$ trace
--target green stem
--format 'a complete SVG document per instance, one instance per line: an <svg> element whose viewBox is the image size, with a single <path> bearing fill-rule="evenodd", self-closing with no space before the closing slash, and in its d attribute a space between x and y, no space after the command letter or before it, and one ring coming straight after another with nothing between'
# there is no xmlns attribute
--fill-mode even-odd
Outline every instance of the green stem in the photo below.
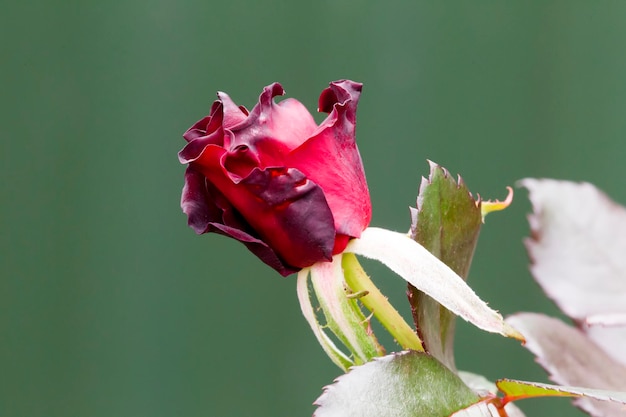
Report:
<svg viewBox="0 0 626 417"><path fill-rule="evenodd" d="M359 299L367 309L371 311L378 320L395 339L400 346L405 349L410 349L423 352L424 350L422 342L417 334L407 323L387 299L374 284L361 266L354 254L350 253L343 253L343 264L345 280L352 293L366 294L359 297Z"/></svg>

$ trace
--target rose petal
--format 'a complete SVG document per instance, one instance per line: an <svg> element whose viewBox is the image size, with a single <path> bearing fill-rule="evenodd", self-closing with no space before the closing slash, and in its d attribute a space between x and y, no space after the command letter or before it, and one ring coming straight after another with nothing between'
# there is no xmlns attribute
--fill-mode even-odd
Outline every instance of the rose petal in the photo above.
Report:
<svg viewBox="0 0 626 417"><path fill-rule="evenodd" d="M317 127L313 118L306 108L298 101L294 99L286 99L276 105L273 98L284 93L280 84L276 83L264 88L264 92L260 95L258 104L253 108L245 122L229 129L232 133L232 139L223 145L231 152L245 146L259 161L259 168L284 165L284 157L292 150L307 140Z"/></svg>
<svg viewBox="0 0 626 417"><path fill-rule="evenodd" d="M273 83L265 88L251 112L233 102L226 93L218 93L219 100L213 104L210 115L200 120L184 134L188 143L179 154L179 160L193 168L187 176L182 205L191 226L198 234L213 231L236 238L251 248L253 252L284 275L323 260L331 260L332 254L342 252L350 238L357 236L370 223L371 207L361 161L354 140L355 113L361 85L348 81L333 82L320 98L320 107L331 113L318 128L313 117L299 101L290 99L275 103L273 98L284 93L281 84ZM319 155L299 156L304 150L294 153L293 162L301 161L305 166L289 164L290 153L303 145ZM338 213L334 217L330 205L331 200ZM329 184L318 183L314 177Z"/></svg>
<svg viewBox="0 0 626 417"><path fill-rule="evenodd" d="M223 112L224 114L222 126L225 129L235 126L247 119L248 114L241 109L241 107L234 103L230 97L226 93L222 92L218 92L217 95L223 106Z"/></svg>
<svg viewBox="0 0 626 417"><path fill-rule="evenodd" d="M223 148L209 144L194 163L196 167L215 188L219 190L232 205L250 225L256 236L274 250L286 264L299 268L309 266L318 261L331 259L335 240L335 232L333 215L328 205L323 191L318 185L308 179L298 169L281 167L262 169L254 168L247 177L233 182L223 165L227 155Z"/></svg>
<svg viewBox="0 0 626 417"><path fill-rule="evenodd" d="M326 111L330 110L330 114L320 126L312 138L290 153L285 166L298 166L316 184L323 184L323 189L335 220L335 226L339 235L343 234L352 237L358 237L371 221L371 204L362 163L355 141L355 132L356 110L362 85L351 81L340 81L331 84L320 96L320 109ZM341 252L347 243L346 238L343 244L337 246L336 251Z"/></svg>
<svg viewBox="0 0 626 417"><path fill-rule="evenodd" d="M240 203L246 206L239 209L251 223L265 242L277 251L287 263L295 267L306 267L321 260L331 260L335 237L332 212L328 206L323 192L319 186L308 179L299 171L293 168L269 168L265 170L256 169L245 179L239 185L249 193L247 198Z"/></svg>
<svg viewBox="0 0 626 417"><path fill-rule="evenodd" d="M207 193L204 175L190 166L186 168L185 177L185 182L182 193L181 200L181 207L183 211L188 217L188 225L198 234L206 233L209 223L214 219L219 218L220 213L214 205L210 204L210 199Z"/></svg>
<svg viewBox="0 0 626 417"><path fill-rule="evenodd" d="M185 164L193 162L201 157L207 147L213 145L213 147L222 150L223 154L223 148L219 145L223 140L223 132L220 130L206 136L200 137L190 142L179 152L178 156L180 163Z"/></svg>
<svg viewBox="0 0 626 417"><path fill-rule="evenodd" d="M183 134L184 139L189 142L212 133L221 128L223 117L223 107L221 102L215 101L212 105L209 116L206 116L198 121Z"/></svg>
<svg viewBox="0 0 626 417"><path fill-rule="evenodd" d="M299 268L295 268L283 262L273 249L260 239L254 236L254 231L221 193L207 182L202 174L191 167L188 167L185 174L185 184L182 195L181 204L183 211L188 217L188 224L196 233L201 234L209 232L215 232L239 240L252 252L268 265L276 270L284 276L297 272Z"/></svg>

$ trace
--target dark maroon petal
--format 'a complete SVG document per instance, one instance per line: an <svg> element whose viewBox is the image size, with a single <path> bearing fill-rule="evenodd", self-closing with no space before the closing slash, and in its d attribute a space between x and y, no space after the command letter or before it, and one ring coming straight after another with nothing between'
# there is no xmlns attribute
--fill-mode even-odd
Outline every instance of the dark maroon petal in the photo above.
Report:
<svg viewBox="0 0 626 417"><path fill-rule="evenodd" d="M224 152L223 148L221 146L224 136L222 130L219 130L207 136L200 137L190 142L179 152L178 156L180 163L185 164L192 162L201 157L207 147L211 145L218 148Z"/></svg>
<svg viewBox="0 0 626 417"><path fill-rule="evenodd" d="M182 195L181 204L183 211L188 217L188 224L196 233L201 234L209 232L215 232L239 240L252 252L268 265L284 276L297 272L299 268L293 267L283 262L278 256L266 243L254 236L254 232L241 216L221 193L210 184L207 184L203 175L189 166L185 174L185 184Z"/></svg>
<svg viewBox="0 0 626 417"><path fill-rule="evenodd" d="M223 216L223 224L215 222L210 224L208 231L217 233L237 240L244 244L248 249L265 263L280 273L281 275L286 276L298 271L300 268L287 265L269 245L257 237L255 233L234 207L228 205L224 207ZM219 191L215 190L215 195L220 195Z"/></svg>
<svg viewBox="0 0 626 417"><path fill-rule="evenodd" d="M248 110L245 106L241 105L240 104L239 109L247 116L249 115L249 111Z"/></svg>
<svg viewBox="0 0 626 417"><path fill-rule="evenodd" d="M265 170L256 169L245 179L238 184L250 193L250 198L245 201L246 207L238 207L239 210L258 233L261 239L276 251L285 262L298 268L307 267L321 260L331 260L335 239L333 216L327 203L323 192L319 186L306 178L301 172L293 168L269 168Z"/></svg>
<svg viewBox="0 0 626 417"><path fill-rule="evenodd" d="M217 233L237 240L244 244L248 249L265 263L277 271L282 275L287 276L301 269L287 264L279 257L277 253L264 242L257 237L254 231L241 215L223 196L219 191L208 185L209 195L216 199L216 205L223 210L222 217L223 223L214 222L209 225L208 231Z"/></svg>
<svg viewBox="0 0 626 417"><path fill-rule="evenodd" d="M206 180L203 174L189 166L185 173L185 182L182 193L181 200L181 207L183 211L188 217L188 225L198 234L206 233L210 223L220 220L223 212L217 207L212 202L207 191Z"/></svg>
<svg viewBox="0 0 626 417"><path fill-rule="evenodd" d="M198 138L212 133L221 127L223 118L223 107L220 101L215 101L212 105L210 114L197 122L182 135L187 142L190 142Z"/></svg>
<svg viewBox="0 0 626 417"><path fill-rule="evenodd" d="M198 138L206 135L206 130L208 125L211 120L211 116L206 116L197 122L191 127L183 134L183 138L188 142L190 142Z"/></svg>
<svg viewBox="0 0 626 417"><path fill-rule="evenodd" d="M332 83L320 96L320 108L327 111L332 108L329 115L313 136L301 146L292 152L286 160L285 165L298 168L310 179L322 187L334 217L337 233L353 237L359 237L362 231L368 226L371 219L371 203L362 163L355 141L355 132L356 110L361 89L361 84L346 80ZM341 251L346 245L340 245L334 250Z"/></svg>
<svg viewBox="0 0 626 417"><path fill-rule="evenodd" d="M283 262L278 256L275 251L264 242L238 229L229 227L225 225L215 224L211 224L212 231L238 240L244 244L248 249L266 264L274 269L284 277L299 271L302 268L293 267Z"/></svg>
<svg viewBox="0 0 626 417"><path fill-rule="evenodd" d="M212 105L211 114L197 122L182 136L189 142L178 154L179 160L183 165L197 159L208 145L212 145L223 146L224 138L223 129L221 128L223 117L223 106L221 102L217 101Z"/></svg>
<svg viewBox="0 0 626 417"><path fill-rule="evenodd" d="M349 80L338 80L340 81L331 82L329 87L322 92L318 101L318 112L331 113L334 109L336 104L343 104L350 100L353 102L353 111L346 116L350 118L351 123L356 123L356 109L362 89L362 84Z"/></svg>
<svg viewBox="0 0 626 417"><path fill-rule="evenodd" d="M191 165L196 170L202 173L207 183L216 188L250 226L253 236L257 237L275 251L284 263L299 268L309 266L318 261L331 259L335 239L335 231L333 217L323 192L319 186L308 180L299 170L292 168L270 168L263 170L256 168L244 179L233 181L222 165L225 158L225 149L210 144Z"/></svg>

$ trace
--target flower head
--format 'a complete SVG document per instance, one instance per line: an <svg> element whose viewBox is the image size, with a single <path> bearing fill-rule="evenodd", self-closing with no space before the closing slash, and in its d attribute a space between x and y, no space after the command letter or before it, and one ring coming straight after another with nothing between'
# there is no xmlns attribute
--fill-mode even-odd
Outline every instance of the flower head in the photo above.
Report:
<svg viewBox="0 0 626 417"><path fill-rule="evenodd" d="M299 101L291 98L275 103L273 98L285 92L278 82L265 87L256 105L250 112L234 103L227 94L220 92L208 115L193 125L184 135L187 144L179 153L180 162L188 165L180 206L188 217L188 224L198 233L216 232L239 240L262 260L285 276L320 261L330 261L333 255L343 251L351 238L360 236L371 220L371 203L360 156L355 141L356 109L362 85L348 80L332 82L320 95L319 110L329 115L318 127L311 115Z"/></svg>

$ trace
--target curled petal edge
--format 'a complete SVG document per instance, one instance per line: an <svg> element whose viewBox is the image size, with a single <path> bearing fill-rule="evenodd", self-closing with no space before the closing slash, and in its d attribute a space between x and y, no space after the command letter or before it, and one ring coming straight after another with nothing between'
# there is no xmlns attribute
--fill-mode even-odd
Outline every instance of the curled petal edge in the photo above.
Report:
<svg viewBox="0 0 626 417"><path fill-rule="evenodd" d="M343 106L349 103L352 108L350 115L350 120L353 124L354 122L356 108L362 89L362 85L363 84L348 80L341 80L337 81L331 82L329 87L322 91L318 103L318 112L330 113L334 110L336 105Z"/></svg>

